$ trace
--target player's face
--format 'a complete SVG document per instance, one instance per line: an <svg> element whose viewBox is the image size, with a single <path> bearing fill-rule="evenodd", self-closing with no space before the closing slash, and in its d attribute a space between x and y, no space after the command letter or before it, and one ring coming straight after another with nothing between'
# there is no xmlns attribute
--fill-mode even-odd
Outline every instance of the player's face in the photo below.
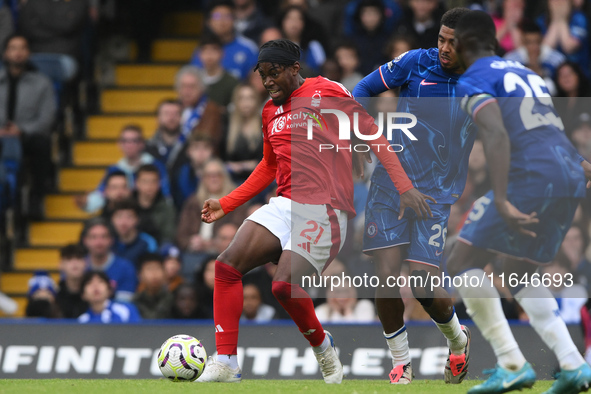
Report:
<svg viewBox="0 0 591 394"><path fill-rule="evenodd" d="M454 29L442 25L439 32L438 41L439 59L442 66L447 72L459 73L461 69L456 52L454 45Z"/></svg>
<svg viewBox="0 0 591 394"><path fill-rule="evenodd" d="M294 65L286 67L270 63L261 63L258 70L264 86L268 92L272 100L275 105L282 105L295 89L299 87L297 78L300 67L297 61Z"/></svg>

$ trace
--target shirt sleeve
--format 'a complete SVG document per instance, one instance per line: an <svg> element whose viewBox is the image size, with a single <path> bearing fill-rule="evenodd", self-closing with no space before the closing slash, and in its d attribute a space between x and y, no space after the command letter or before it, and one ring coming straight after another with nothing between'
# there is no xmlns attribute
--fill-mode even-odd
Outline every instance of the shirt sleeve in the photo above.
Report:
<svg viewBox="0 0 591 394"><path fill-rule="evenodd" d="M262 161L256 167L252 173L243 184L226 196L220 199L220 203L223 211L227 214L254 197L260 193L265 189L275 180L277 167L276 156L270 143L265 138L264 145L264 152Z"/></svg>
<svg viewBox="0 0 591 394"><path fill-rule="evenodd" d="M575 12L570 20L569 27L571 35L580 41L586 40L588 35L588 27L587 20L584 14L580 12Z"/></svg>
<svg viewBox="0 0 591 394"><path fill-rule="evenodd" d="M368 101L363 99L366 97L374 97L387 90L401 86L405 84L409 78L412 72L412 67L415 62L419 52L416 49L405 53L401 55L389 62L383 65L360 81L353 90L353 95L365 108Z"/></svg>
<svg viewBox="0 0 591 394"><path fill-rule="evenodd" d="M370 146L388 173L400 195L413 188L412 182L411 182L402 166L396 153L388 150L389 142L382 134L377 138L369 142ZM345 96L342 100L343 111L348 114L358 113L358 128L360 133L364 135L375 135L379 132L379 128L375 123L374 118L365 111L360 104L353 99ZM355 119L351 119L352 125Z"/></svg>

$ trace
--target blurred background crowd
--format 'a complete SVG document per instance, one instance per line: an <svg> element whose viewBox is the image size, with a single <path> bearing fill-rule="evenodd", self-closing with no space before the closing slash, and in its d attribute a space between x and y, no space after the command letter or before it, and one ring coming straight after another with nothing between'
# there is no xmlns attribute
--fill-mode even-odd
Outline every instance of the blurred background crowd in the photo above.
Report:
<svg viewBox="0 0 591 394"><path fill-rule="evenodd" d="M411 49L437 47L440 16L450 7L465 6L490 12L496 22L500 56L525 64L545 79L564 122L566 133L584 157L591 160L590 39L591 2L583 0L487 0L479 1L399 0L232 0L224 1L152 0L0 0L0 39L3 63L0 69L0 247L1 255L0 294L0 309L16 316L77 318L81 321L124 322L160 318L185 319L212 318L215 257L226 248L243 220L276 193L272 186L248 203L212 225L200 222L200 211L205 199L225 196L248 177L262 157L261 109L268 97L258 73L252 72L261 43L283 37L302 46L303 76L322 75L342 83L349 90L380 65ZM555 262L540 271L553 274L573 273L574 286L556 286L552 288L567 322L579 323L591 290L590 199L583 201ZM342 286L332 289L310 288L321 321L367 322L376 320L371 290ZM370 176L356 181L357 216L349 227L348 242L326 274L373 275L372 259L362 254L363 210ZM270 286L275 266L270 263L245 276L243 320L266 321L288 317L272 295ZM464 194L453 207L447 231L447 251L451 247L472 203L490 188L482 144L477 140L470 158L468 182ZM406 320L428 320L428 316L405 288ZM508 318L528 320L505 289L500 289ZM488 270L499 273L501 257L489 263ZM389 109L395 110L396 91L388 91ZM459 299L456 307L461 317L467 317Z"/></svg>

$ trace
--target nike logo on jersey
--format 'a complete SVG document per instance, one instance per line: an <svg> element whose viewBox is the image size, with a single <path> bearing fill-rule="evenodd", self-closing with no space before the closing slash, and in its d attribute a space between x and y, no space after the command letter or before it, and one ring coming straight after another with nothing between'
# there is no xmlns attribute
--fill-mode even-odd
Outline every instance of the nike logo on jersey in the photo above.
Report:
<svg viewBox="0 0 591 394"><path fill-rule="evenodd" d="M443 252L444 251L436 251L435 254L436 256L440 256Z"/></svg>
<svg viewBox="0 0 591 394"><path fill-rule="evenodd" d="M426 82L426 79L423 79L420 84L422 86L437 85L437 83L431 82Z"/></svg>

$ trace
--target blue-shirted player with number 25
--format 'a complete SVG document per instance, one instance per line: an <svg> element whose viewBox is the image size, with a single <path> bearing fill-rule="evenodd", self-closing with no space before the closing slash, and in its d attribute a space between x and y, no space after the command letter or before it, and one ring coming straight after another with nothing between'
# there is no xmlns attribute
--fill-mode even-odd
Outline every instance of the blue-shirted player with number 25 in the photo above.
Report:
<svg viewBox="0 0 591 394"><path fill-rule="evenodd" d="M591 179L591 165L580 156L565 136L563 123L557 114L543 79L519 63L502 59L494 54L497 45L495 26L490 16L483 12L473 11L461 18L456 26L454 43L459 60L466 69L458 84L458 94L464 96L462 107L473 119L479 128L491 177L492 190L476 201L459 235L459 240L448 260L448 271L466 278L458 289L472 319L492 346L498 361L488 380L470 389L469 394L502 393L533 386L536 376L532 366L527 363L514 338L503 313L498 292L481 270L494 252L505 255L504 277L532 278L539 264L549 263L553 260L572 221L576 207L586 191L586 178ZM558 359L561 369L560 376L546 394L567 394L587 391L591 382L591 369L580 354L558 312L557 302L548 289L539 281L521 280L511 283L510 290L529 318L530 323Z"/></svg>
<svg viewBox="0 0 591 394"><path fill-rule="evenodd" d="M476 133L473 123L461 109L456 94L456 86L463 69L458 65L453 46L455 22L469 10L465 8L453 8L442 16L437 48L412 50L385 64L362 80L353 91L354 97L364 104L364 97L375 96L389 89L400 87L400 97L396 111L415 115L418 123L409 130L416 139L401 133L394 133L389 142L403 146L404 150L398 154L402 166L415 187L421 192L433 198L429 212L418 215L405 208L405 194L397 191L382 165L378 165L373 173L365 213L364 252L374 257L380 279L399 276L402 262L407 261L412 279L409 283L414 295L447 339L450 352L444 372L445 382L455 384L461 383L467 373L469 362L469 329L459 324L450 296L441 286L433 286L429 278L441 275L439 267L443 257L450 206L461 197L466 181L468 161ZM376 307L392 357L393 368L389 375L391 384L409 384L412 380L412 368L406 329L403 318L404 308L398 287L376 287Z"/></svg>

